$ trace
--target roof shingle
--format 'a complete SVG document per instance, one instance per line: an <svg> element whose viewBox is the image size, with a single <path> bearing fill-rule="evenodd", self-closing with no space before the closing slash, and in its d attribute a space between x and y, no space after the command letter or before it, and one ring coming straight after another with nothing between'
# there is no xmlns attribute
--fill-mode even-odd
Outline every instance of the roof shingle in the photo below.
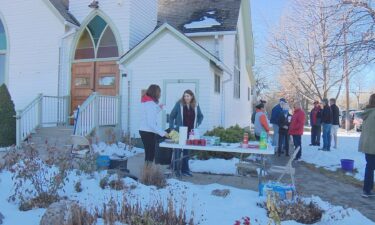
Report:
<svg viewBox="0 0 375 225"><path fill-rule="evenodd" d="M70 13L68 9L69 9L69 1L67 0L49 0L54 7L56 8L66 21L67 21L75 25L79 26L80 24L74 16Z"/></svg>
<svg viewBox="0 0 375 225"><path fill-rule="evenodd" d="M159 0L158 11L158 24L160 25L166 22L177 28L184 33L206 32L221 31L236 31L241 1L242 0ZM197 28L187 28L183 26L196 21L202 21L205 17L215 19L221 24L213 26Z"/></svg>

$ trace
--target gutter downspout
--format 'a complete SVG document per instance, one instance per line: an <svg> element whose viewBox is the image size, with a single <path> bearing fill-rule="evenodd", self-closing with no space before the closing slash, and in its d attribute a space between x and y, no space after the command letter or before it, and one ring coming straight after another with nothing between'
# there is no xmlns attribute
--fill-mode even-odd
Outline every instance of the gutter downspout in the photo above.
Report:
<svg viewBox="0 0 375 225"><path fill-rule="evenodd" d="M127 90L128 94L127 99L127 104L124 105L127 107L127 114L126 129L128 134L131 135L130 132L130 107L131 83L131 72L125 67L121 64L119 64L119 68L122 72L126 73L127 83ZM121 75L121 80L124 79L123 75L122 77ZM121 84L123 82L122 80Z"/></svg>

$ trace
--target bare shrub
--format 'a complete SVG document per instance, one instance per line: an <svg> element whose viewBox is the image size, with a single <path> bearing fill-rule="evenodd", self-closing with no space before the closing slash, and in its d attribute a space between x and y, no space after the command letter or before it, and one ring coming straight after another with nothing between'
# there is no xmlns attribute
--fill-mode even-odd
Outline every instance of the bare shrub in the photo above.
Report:
<svg viewBox="0 0 375 225"><path fill-rule="evenodd" d="M159 188L162 188L166 186L166 180L164 175L160 167L161 166L156 165L152 163L146 163L143 168L141 175L141 183L145 184L146 185L153 185Z"/></svg>
<svg viewBox="0 0 375 225"><path fill-rule="evenodd" d="M14 147L12 147L6 152L3 158L4 159L4 163L1 165L1 169L8 169L8 170L22 158L22 151L19 150Z"/></svg>
<svg viewBox="0 0 375 225"><path fill-rule="evenodd" d="M122 135L122 140L121 138L122 143L126 144L125 145L124 150L127 150L132 151L136 143L135 138L135 137L132 138L130 133L125 133L125 131Z"/></svg>
<svg viewBox="0 0 375 225"><path fill-rule="evenodd" d="M12 179L14 182L14 192L8 199L12 201L19 201L21 211L22 210L27 210L36 207L40 207L44 208L48 206L52 203L60 199L58 192L64 185L67 175L67 166L55 167L57 166L49 165L39 158L37 149L33 145L28 145L23 147L23 152L19 161L12 165L9 169L12 173ZM15 159L19 156L14 155Z"/></svg>
<svg viewBox="0 0 375 225"><path fill-rule="evenodd" d="M78 159L78 169L87 174L93 174L97 169L96 159L99 155L99 153L93 153L91 152L87 154L86 153L85 157Z"/></svg>
<svg viewBox="0 0 375 225"><path fill-rule="evenodd" d="M211 192L212 195L225 198L226 196L230 194L230 190L228 189L220 189L222 190L218 189L216 189Z"/></svg>
<svg viewBox="0 0 375 225"><path fill-rule="evenodd" d="M188 221L185 210L186 209L184 201L180 207L179 206L180 210L176 211L176 207L172 199L168 197L168 204L169 205L165 206L162 201L157 201L144 207L139 202L133 205L129 203L125 196L121 201L116 201L112 198L108 203L103 205L103 209L102 213L99 217L103 218L105 224L113 225L115 222L119 222L127 224L138 225L194 225L194 212L191 213L191 217Z"/></svg>
<svg viewBox="0 0 375 225"><path fill-rule="evenodd" d="M76 182L76 184L74 186L76 192L78 193L82 192L83 188L82 190L82 185L80 181Z"/></svg>
<svg viewBox="0 0 375 225"><path fill-rule="evenodd" d="M120 178L116 178L118 179L112 180L109 182L109 187L114 190L124 190L126 187L123 181L123 180L120 179Z"/></svg>
<svg viewBox="0 0 375 225"><path fill-rule="evenodd" d="M259 205L261 207L267 209L267 213L270 218L276 223L274 224L279 224L283 221L293 220L305 224L313 224L320 221L322 217L324 211L315 203L311 201L307 203L299 198L298 198L293 202L287 201L283 201L278 199L273 195L268 195L267 202Z"/></svg>
<svg viewBox="0 0 375 225"><path fill-rule="evenodd" d="M115 143L116 143L116 136L115 132L113 128L108 128L108 130L107 128L105 132L106 138L106 144L111 145Z"/></svg>
<svg viewBox="0 0 375 225"><path fill-rule="evenodd" d="M108 186L109 182L109 178L110 177L106 176L104 177L100 180L99 185L102 189L104 189Z"/></svg>

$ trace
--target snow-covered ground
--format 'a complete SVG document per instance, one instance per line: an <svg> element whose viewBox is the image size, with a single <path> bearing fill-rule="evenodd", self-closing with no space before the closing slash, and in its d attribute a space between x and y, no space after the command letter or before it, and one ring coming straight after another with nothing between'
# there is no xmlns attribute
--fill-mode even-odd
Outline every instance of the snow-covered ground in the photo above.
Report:
<svg viewBox="0 0 375 225"><path fill-rule="evenodd" d="M233 175L236 174L236 165L239 161L239 159L235 158L229 160L219 159L199 160L189 160L189 165L190 169L194 172L202 173L219 174Z"/></svg>
<svg viewBox="0 0 375 225"><path fill-rule="evenodd" d="M239 189L233 187L216 184L204 185L198 185L169 178L167 187L162 189L151 186L146 186L129 178L122 179L127 186L133 186L137 188L124 191L117 191L109 189L102 190L99 185L101 179L108 174L104 171L90 175L73 172L68 175L68 180L60 194L78 202L90 211L94 211L95 208L100 208L112 198L121 201L125 193L128 200L135 203L139 201L144 205L157 201L162 201L166 203L168 198L173 198L177 207L185 205L188 218L193 211L195 222L204 225L220 224L229 225L246 216L250 217L252 224L267 224L268 220L266 210L256 205L265 200L254 191ZM308 147L310 135L306 134L303 139L303 160L331 169L335 169L340 167L339 163L341 158L354 158L356 167L362 174L364 162L363 155L357 151L359 135L355 134L345 135L340 133L339 142L339 149L328 152L319 151L314 147ZM12 173L3 170L0 174L0 211L5 217L3 224L8 225L26 224L37 225L46 209L35 209L25 212L19 211L16 203L8 202L8 198L13 192ZM354 224L369 225L375 225L375 223L368 219L355 209L345 209L340 206L334 206L316 196L304 199L307 201L314 201L325 211L322 220L314 225L350 225ZM218 159L212 159L207 161L191 160L191 169L196 172L204 172L222 174L235 174L236 170L235 165L239 159L226 160ZM126 146L122 144L108 146L102 143L94 146L95 151L108 155L121 153ZM214 196L210 193L216 189L228 189L231 193L225 197ZM74 186L78 181L81 182L83 191L79 193L76 192ZM142 149L134 149L131 153L125 155L130 157L143 151ZM296 225L301 224L294 221L284 221L281 225ZM103 223L99 220L98 225Z"/></svg>
<svg viewBox="0 0 375 225"><path fill-rule="evenodd" d="M302 138L302 160L306 162L311 163L319 167L323 167L329 170L335 171L341 168L341 159L350 159L354 160L354 168L359 172L355 173L346 173L352 176L359 180L364 180L364 175L366 163L364 153L358 152L358 148L360 133L354 132L346 133L344 130L338 133L338 149L331 148L331 152L320 151L318 146L309 146L311 138L311 134L309 132L305 132ZM235 165L238 161L238 159L227 160L221 159L210 159L208 160L190 160L190 167L193 172L197 172L217 174L236 174L236 169Z"/></svg>
<svg viewBox="0 0 375 225"><path fill-rule="evenodd" d="M97 173L92 177L85 175L78 175L74 173L69 174L69 181L65 186L63 194L67 196L69 199L78 200L80 204L90 210L94 210L95 207L101 208L103 203L107 202L112 198L121 200L124 194L128 195L128 200L135 202L139 201L145 205L151 202L160 200L166 202L168 198L173 197L177 203L177 209L184 201L186 209L185 212L189 218L193 210L195 222L204 225L229 225L246 216L250 217L252 224L267 224L268 220L265 209L258 207L257 203L264 200L256 192L248 190L243 190L235 188L216 184L204 185L197 185L172 179L168 180L168 186L162 189L158 189L152 186L146 186L135 181L129 178L125 178L124 181L127 186L136 185L135 189L125 191L116 191L108 189L102 190L99 186L100 179L106 175L105 172ZM36 209L25 212L20 212L15 204L7 201L8 196L12 193L12 184L11 173L3 171L0 175L0 211L5 216L4 225L14 225L25 224L26 220L28 225L37 225L46 209ZM321 221L315 225L351 225L355 224L368 225L375 225L375 223L369 220L356 210L352 209L345 209L339 206L333 206L317 197L314 196L304 200L316 202L325 212ZM214 189L230 189L230 194L225 197L218 197L210 194ZM82 192L78 193L74 190L74 185L77 181L81 181L83 190ZM294 221L284 221L281 225L296 225L301 224Z"/></svg>
<svg viewBox="0 0 375 225"><path fill-rule="evenodd" d="M323 167L329 170L334 171L341 168L341 159L350 159L354 160L354 168L359 172L354 174L352 173L346 173L353 176L359 180L363 180L366 165L365 156L364 154L358 151L358 148L360 133L355 133L353 132L347 133L344 131L338 132L338 143L337 150L331 147L331 151L327 152L318 150L319 146L308 146L311 142L311 137L310 133L305 133L302 140L303 146L302 160L306 162L314 164L318 167ZM321 138L321 145L323 142Z"/></svg>
<svg viewBox="0 0 375 225"><path fill-rule="evenodd" d="M120 156L131 157L137 154L143 153L144 151L144 149L132 147L134 148L130 149L129 150L129 146L121 142L119 142L116 144L107 145L106 143L102 142L100 142L100 143L92 145L93 150L101 155L106 155L110 156L115 155Z"/></svg>

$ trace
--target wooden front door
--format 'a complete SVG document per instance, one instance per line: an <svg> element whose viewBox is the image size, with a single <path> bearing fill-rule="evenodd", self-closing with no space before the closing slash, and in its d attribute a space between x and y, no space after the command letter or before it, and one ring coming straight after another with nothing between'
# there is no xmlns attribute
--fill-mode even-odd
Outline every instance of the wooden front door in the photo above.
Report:
<svg viewBox="0 0 375 225"><path fill-rule="evenodd" d="M90 62L74 63L72 66L71 95L72 97L71 106L72 112L80 105L89 97L92 92L98 92L98 94L115 96L118 95L119 87L119 71L118 66L115 61L110 61L106 62Z"/></svg>

